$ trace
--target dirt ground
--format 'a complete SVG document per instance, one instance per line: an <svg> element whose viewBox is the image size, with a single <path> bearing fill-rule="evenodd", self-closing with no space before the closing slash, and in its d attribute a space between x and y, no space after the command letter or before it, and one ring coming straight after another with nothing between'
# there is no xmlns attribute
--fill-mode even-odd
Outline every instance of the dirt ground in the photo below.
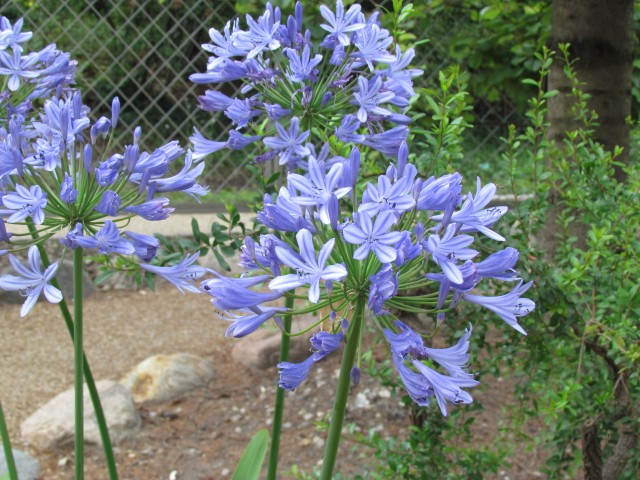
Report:
<svg viewBox="0 0 640 480"><path fill-rule="evenodd" d="M261 428L270 427L277 373L276 367L266 371L252 371L234 362L230 356L234 340L223 337L227 324L215 317L212 307L204 295L183 295L166 285L160 285L157 291L108 290L95 292L85 303L85 349L96 380L108 379L117 380L143 359L154 354L188 352L210 359L215 366L216 378L205 388L193 391L168 404L140 408L144 426L137 437L118 446L115 451L121 479L172 479L197 480L229 478L250 437ZM0 393L15 448L28 449L19 438L19 425L31 413L73 383L72 346L57 307L41 301L25 319L19 319L19 305L0 304ZM296 478L287 472L294 464L309 473L322 456L325 432L317 430L314 422L324 419L331 407L339 361L339 355L334 355L314 368L306 382L294 393L287 395L281 451L281 478ZM363 432L375 429L387 435L403 434L411 422L399 399L363 372L361 384L352 389L346 422ZM490 443L498 428L502 410L511 397L509 384L498 379L485 378L482 387L473 391L474 398L483 403L485 410L477 420L479 442ZM499 475L485 478L524 480L544 477L536 469L543 463L540 453L517 448ZM42 463L41 479L67 479L73 476L73 449L72 445L56 452L32 452ZM367 467L371 455L361 447L352 453L353 442L343 442L338 468L348 479ZM106 479L104 461L99 446L87 446L86 479ZM374 353L382 359L387 353L381 350Z"/></svg>

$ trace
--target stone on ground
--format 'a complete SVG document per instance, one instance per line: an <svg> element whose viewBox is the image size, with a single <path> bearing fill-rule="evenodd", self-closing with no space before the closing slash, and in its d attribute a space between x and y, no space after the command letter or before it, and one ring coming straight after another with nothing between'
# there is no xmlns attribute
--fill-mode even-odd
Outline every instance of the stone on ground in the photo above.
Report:
<svg viewBox="0 0 640 480"><path fill-rule="evenodd" d="M234 339L235 344L232 350L232 357L234 361L243 365L251 369L259 369L264 370L276 367L279 362L280 348L282 335L279 331L275 332L265 329L260 329L245 337L238 339ZM310 356L310 345L309 341L311 334L297 337L293 337L290 344L289 361L294 362L299 362Z"/></svg>
<svg viewBox="0 0 640 480"><path fill-rule="evenodd" d="M158 355L147 358L124 377L121 383L131 391L134 400L138 403L158 403L170 401L191 390L205 386L214 376L214 370L211 362L195 355L183 353L168 355Z"/></svg>
<svg viewBox="0 0 640 480"><path fill-rule="evenodd" d="M22 438L30 445L39 450L49 450L72 444L74 439L74 390L71 388L55 397L25 420L20 426ZM131 394L127 388L113 381L103 380L96 383L107 422L111 440L115 445L135 435L141 426L141 418L135 407ZM90 444L101 444L99 431L86 385L84 391L84 405L85 443Z"/></svg>
<svg viewBox="0 0 640 480"><path fill-rule="evenodd" d="M27 453L19 450L13 450L13 455L19 480L37 480L40 470L40 465L39 461ZM8 473L8 469L3 449L0 447L0 478L4 475Z"/></svg>

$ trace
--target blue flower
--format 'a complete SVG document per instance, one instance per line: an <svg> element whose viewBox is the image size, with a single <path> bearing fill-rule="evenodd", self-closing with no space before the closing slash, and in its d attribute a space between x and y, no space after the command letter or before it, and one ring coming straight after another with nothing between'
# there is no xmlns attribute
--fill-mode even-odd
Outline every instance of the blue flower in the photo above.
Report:
<svg viewBox="0 0 640 480"><path fill-rule="evenodd" d="M282 165L286 164L293 160L296 155L304 157L308 156L310 152L309 148L304 145L310 134L310 130L300 133L299 120L297 117L291 117L289 129L287 130L279 123L275 124L278 133L278 137L265 137L263 141L268 147L279 152L280 157L279 164Z"/></svg>
<svg viewBox="0 0 640 480"><path fill-rule="evenodd" d="M447 376L437 372L414 358L411 363L418 371L424 382L428 386L435 396L443 416L447 416L447 411L446 407L447 403L462 404L469 404L473 402L472 396L461 388L467 388L476 386L480 383L472 378L464 377L457 377Z"/></svg>
<svg viewBox="0 0 640 480"><path fill-rule="evenodd" d="M372 250L381 263L391 263L396 259L397 255L395 248L391 246L397 242L402 238L402 232L395 231L389 232L389 230L396 221L396 216L391 212L387 211L379 214L373 223L371 216L366 212L362 212L357 215L358 223L350 224L345 227L342 232L346 242L359 245L352 257L357 260L364 260Z"/></svg>
<svg viewBox="0 0 640 480"><path fill-rule="evenodd" d="M465 369L469 358L468 352L471 329L467 330L455 346L441 349L425 347L421 337L404 323L397 321L396 326L401 331L397 334L388 329L384 329L384 334L390 344L392 360L411 398L423 407L430 403L430 397L435 397L443 415L447 417L446 402L467 404L472 402L472 396L460 388L465 387L473 387L479 384ZM424 364L421 359L429 358L440 364L449 372L451 376L441 374ZM405 363L406 359L417 371L412 370Z"/></svg>
<svg viewBox="0 0 640 480"><path fill-rule="evenodd" d="M206 83L220 83L242 79L247 76L248 71L246 65L242 62L224 58L213 64L207 69L207 73L198 73L190 75L189 80L197 84Z"/></svg>
<svg viewBox="0 0 640 480"><path fill-rule="evenodd" d="M162 277L171 283L183 294L185 290L195 293L200 293L200 291L192 282L202 277L206 273L206 269L197 265L193 265L199 257L199 252L187 256L177 264L173 266L166 267L144 264L139 265L141 268Z"/></svg>
<svg viewBox="0 0 640 480"><path fill-rule="evenodd" d="M437 234L430 235L428 240L422 242L423 249L431 254L434 262L440 266L443 272L452 283L461 284L464 278L456 262L468 260L476 256L478 252L467 247L473 243L473 237L466 235L454 235L457 231L451 224L447 229L442 237Z"/></svg>
<svg viewBox="0 0 640 480"><path fill-rule="evenodd" d="M299 363L285 362L281 362L276 365L279 370L279 375L278 386L284 390L294 391L307 377L311 368L315 362L313 356L309 356L305 361Z"/></svg>
<svg viewBox="0 0 640 480"><path fill-rule="evenodd" d="M11 233L7 232L6 227L4 220L0 216L0 242L8 242L12 235ZM1 196L0 199L1 201Z"/></svg>
<svg viewBox="0 0 640 480"><path fill-rule="evenodd" d="M158 221L166 219L176 209L172 208L165 208L169 203L169 199L162 197L157 197L138 205L131 205L123 208L123 211L137 215L147 220L154 221Z"/></svg>
<svg viewBox="0 0 640 480"><path fill-rule="evenodd" d="M336 11L335 15L326 5L320 5L320 12L322 16L329 24L320 24L321 28L325 30L343 46L348 46L350 42L348 33L351 33L363 29L366 24L357 22L362 7L358 4L351 5L349 9L345 14L342 0L336 0Z"/></svg>
<svg viewBox="0 0 640 480"><path fill-rule="evenodd" d="M386 314L387 312L383 310L384 302L394 296L398 293L398 276L394 273L390 264L385 264L376 275L369 276L370 286L368 302L369 309L376 315Z"/></svg>
<svg viewBox="0 0 640 480"><path fill-rule="evenodd" d="M62 201L66 203L71 204L75 203L78 195L78 190L74 189L73 179L65 171L65 177L61 185L60 197Z"/></svg>
<svg viewBox="0 0 640 480"><path fill-rule="evenodd" d="M7 209L16 211L7 218L7 222L11 223L20 222L28 217L32 218L34 224L39 225L44 221L45 215L44 209L47 204L47 196L39 185L33 185L28 188L16 183L15 192L2 196L2 202Z"/></svg>
<svg viewBox="0 0 640 480"><path fill-rule="evenodd" d="M2 16L0 19L0 50L4 50L8 47L12 48L13 50L22 51L22 47L20 44L29 40L32 36L32 32L21 32L24 22L22 18L18 19L12 26L7 17Z"/></svg>
<svg viewBox="0 0 640 480"><path fill-rule="evenodd" d="M83 248L93 248L97 249L99 253L103 254L114 253L125 255L133 254L135 250L131 242L121 238L119 230L111 220L106 220L103 227L93 236L77 236L74 241Z"/></svg>
<svg viewBox="0 0 640 480"><path fill-rule="evenodd" d="M346 187L338 188L341 178L343 169L343 165L339 163L334 164L326 174L324 166L313 157L309 157L308 165L309 169L307 177L297 174L288 174L288 181L290 188L297 190L301 194L290 199L299 205L317 208L320 220L324 224L330 224L329 202L333 194L338 199L346 195L351 189L351 187Z"/></svg>
<svg viewBox="0 0 640 480"><path fill-rule="evenodd" d="M465 293L463 299L484 307L497 313L504 321L522 334L526 335L525 331L517 322L517 317L526 315L535 309L535 303L529 299L520 297L531 287L533 281L523 285L521 280L515 288L509 293L501 296L490 297Z"/></svg>
<svg viewBox="0 0 640 480"><path fill-rule="evenodd" d="M106 190L102 195L100 202L93 208L98 212L110 216L115 216L119 210L121 204L121 200L118 194L111 190Z"/></svg>
<svg viewBox="0 0 640 480"><path fill-rule="evenodd" d="M297 232L304 228L315 234L316 230L309 215L306 210L301 208L299 204L294 202L294 198L286 187L282 187L279 192L275 204L270 195L265 195L263 210L257 213L257 220L266 226L282 232Z"/></svg>
<svg viewBox="0 0 640 480"><path fill-rule="evenodd" d="M310 340L313 352L307 359L300 363L282 362L277 365L279 372L279 379L278 383L279 387L285 390L293 390L299 386L306 378L312 366L319 361L337 349L344 339L344 333L340 330L337 334L333 334L326 332L317 332Z"/></svg>
<svg viewBox="0 0 640 480"><path fill-rule="evenodd" d="M26 298L20 312L22 318L33 308L39 297L42 292L50 303L59 303L63 298L60 290L50 285L50 281L54 278L59 264L55 262L50 265L42 272L40 253L36 245L29 247L28 254L28 266L23 265L17 258L12 255L8 256L10 264L19 276L9 275L10 274L0 275L0 288L9 291L20 291Z"/></svg>
<svg viewBox="0 0 640 480"><path fill-rule="evenodd" d="M285 247L276 246L277 257L286 265L294 269L297 273L278 276L269 283L269 289L280 291L287 291L305 285L309 285L309 302L317 303L320 296L319 280L330 281L336 281L343 280L347 274L346 268L341 264L325 266L334 247L335 239L328 240L321 249L316 260L311 231L303 229L296 235L300 256Z"/></svg>
<svg viewBox="0 0 640 480"><path fill-rule="evenodd" d="M232 336L236 338L241 338L255 331L267 321L285 309L281 308L267 308L263 309L258 306L242 310L248 313L244 315L235 314L227 311L219 315L222 319L233 322L226 331L225 336Z"/></svg>
<svg viewBox="0 0 640 480"><path fill-rule="evenodd" d="M385 175L378 176L378 185L377 187L370 183L366 183L366 188L362 198L362 202L358 209L359 213L364 211L373 216L380 212L389 211L394 213L398 216L404 212L413 208L417 204L411 194L411 189L412 183L406 178L401 178L392 185L390 179Z"/></svg>
<svg viewBox="0 0 640 480"><path fill-rule="evenodd" d="M477 191L474 197L470 192L459 210L452 213L449 220L450 222L460 224L460 232L474 232L478 231L483 233L490 238L499 241L503 241L506 239L489 228L488 228L507 212L507 207L493 207L485 210L486 205L491 201L497 189L495 185L491 183L482 187L479 177L477 180ZM433 221L443 221L446 216L440 215L432 216Z"/></svg>
<svg viewBox="0 0 640 480"><path fill-rule="evenodd" d="M382 29L375 23L369 22L363 29L359 30L354 41L357 51L352 53L351 57L357 60L356 66L367 64L370 70L374 71L374 63L384 63L388 64L395 61L395 57L386 50L393 42L393 38L386 29Z"/></svg>
<svg viewBox="0 0 640 480"><path fill-rule="evenodd" d="M477 274L481 277L487 277L505 281L517 280L517 273L513 268L519 257L519 252L514 248L508 247L500 251L492 254L482 261L476 264Z"/></svg>
<svg viewBox="0 0 640 480"><path fill-rule="evenodd" d="M402 125L380 133L365 135L364 139L361 143L389 156L397 156L400 147L407 139L409 132L408 127Z"/></svg>
<svg viewBox="0 0 640 480"><path fill-rule="evenodd" d="M238 36L239 40L253 44L253 48L247 53L247 58L253 58L265 49L274 50L280 48L280 43L275 37L279 26L279 22L274 22L271 17L271 13L268 9L263 15L259 17L257 22L249 15L246 16L246 20L249 27L249 32L239 31Z"/></svg>
<svg viewBox="0 0 640 480"><path fill-rule="evenodd" d="M199 102L202 109L213 112L223 111L230 107L234 100L221 92L212 90L206 90L205 95L199 96Z"/></svg>
<svg viewBox="0 0 640 480"><path fill-rule="evenodd" d="M260 112L252 109L249 99L240 100L235 98L225 111L225 115L239 128L246 126L251 119Z"/></svg>
<svg viewBox="0 0 640 480"><path fill-rule="evenodd" d="M10 91L17 91L20 87L21 83L21 79L32 79L39 76L39 72L33 69L34 66L39 59L38 55L34 52L26 56L20 56L21 49L15 49L12 55L0 50L0 66L0 74L9 76L7 86Z"/></svg>
<svg viewBox="0 0 640 480"><path fill-rule="evenodd" d="M359 121L363 123L367 121L367 113L372 114L386 116L392 115L391 111L378 105L391 101L396 95L390 91L380 91L382 87L382 79L379 75L371 82L363 75L358 78L358 88L354 93L354 99L352 102L360 107L356 115Z"/></svg>
<svg viewBox="0 0 640 480"><path fill-rule="evenodd" d="M234 279L216 275L218 277L202 282L201 286L201 290L213 297L212 302L215 307L222 310L239 310L258 306L264 303L276 300L283 295L279 292L261 293L247 288L264 282L270 277L266 275L256 277L240 278Z"/></svg>
<svg viewBox="0 0 640 480"><path fill-rule="evenodd" d="M431 177L422 183L417 201L417 210L445 210L444 219L450 218L453 213L453 209L457 206L460 200L461 186L462 177L458 172L437 178ZM449 222L441 219L445 226Z"/></svg>
<svg viewBox="0 0 640 480"><path fill-rule="evenodd" d="M300 57L297 51L289 48L284 50L284 53L289 60L289 72L287 73L287 77L294 82L303 82L308 79L317 76L314 73L315 67L322 61L322 55L316 54L313 59L310 59L310 50L308 45L305 45L302 53L302 57Z"/></svg>
<svg viewBox="0 0 640 480"><path fill-rule="evenodd" d="M126 230L125 235L130 239L133 246L135 255L145 262L150 262L155 257L160 244L159 240L152 236L137 233Z"/></svg>

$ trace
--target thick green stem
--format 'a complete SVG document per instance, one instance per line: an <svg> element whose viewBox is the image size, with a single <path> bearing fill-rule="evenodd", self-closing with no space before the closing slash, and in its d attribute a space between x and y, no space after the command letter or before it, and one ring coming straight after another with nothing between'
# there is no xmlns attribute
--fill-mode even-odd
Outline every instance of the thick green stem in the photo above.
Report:
<svg viewBox="0 0 640 480"><path fill-rule="evenodd" d="M337 390L330 421L329 433L325 449L321 473L320 480L331 480L337 457L338 450L345 413L349 390L351 377L351 372L360 341L361 334L363 326L363 317L366 298L358 296L355 304L347 341L343 354Z"/></svg>
<svg viewBox="0 0 640 480"><path fill-rule="evenodd" d="M73 251L73 264L74 320L73 324L74 340L74 358L75 422L75 480L81 480L84 478L84 401L83 389L84 385L83 366L84 355L83 350L83 248L78 248Z"/></svg>
<svg viewBox="0 0 640 480"><path fill-rule="evenodd" d="M18 476L8 431L5 420L1 402L0 403L0 439L2 443L5 456L5 459L10 480L18 480Z"/></svg>
<svg viewBox="0 0 640 480"><path fill-rule="evenodd" d="M118 480L118 476L115 459L104 412L90 367L85 355L83 363L84 378L87 386L94 410L99 430L105 456L109 477L110 480ZM72 341L74 340L74 323L68 305L64 299L58 304L66 326ZM40 242L38 248L40 252L42 261L45 268L49 266L50 262L43 246ZM31 235L36 239L37 235L34 225L29 222L28 225ZM56 288L61 289L57 279L53 278L50 283Z"/></svg>
<svg viewBox="0 0 640 480"><path fill-rule="evenodd" d="M284 389L277 387L273 418L271 442L268 467L267 480L276 480L277 469L279 456L280 438L283 416L285 393ZM280 362L287 361L290 347L290 336L292 316L286 315L282 317L283 321L283 330L280 349ZM291 310L294 305L294 299L293 295L287 295L285 301L286 310Z"/></svg>

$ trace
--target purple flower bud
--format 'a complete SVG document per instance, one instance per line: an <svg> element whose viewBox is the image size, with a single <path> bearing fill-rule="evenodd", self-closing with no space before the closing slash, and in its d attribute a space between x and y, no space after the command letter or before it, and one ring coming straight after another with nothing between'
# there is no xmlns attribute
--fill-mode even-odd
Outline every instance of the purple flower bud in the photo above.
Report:
<svg viewBox="0 0 640 480"><path fill-rule="evenodd" d="M84 146L83 153L83 162L85 170L88 174L91 168L92 154L92 149L91 145L87 144Z"/></svg>
<svg viewBox="0 0 640 480"><path fill-rule="evenodd" d="M125 231L125 235L130 239L133 245L135 255L148 264L155 256L160 244L159 240L152 236L137 233L128 231Z"/></svg>
<svg viewBox="0 0 640 480"><path fill-rule="evenodd" d="M60 110L60 126L62 138L66 143L68 133L69 115L68 107L65 104Z"/></svg>
<svg viewBox="0 0 640 480"><path fill-rule="evenodd" d="M100 134L105 135L107 134L111 125L111 121L104 116L99 118L91 128L90 131L91 143L94 144Z"/></svg>
<svg viewBox="0 0 640 480"><path fill-rule="evenodd" d="M119 196L116 192L109 190L104 192L98 205L93 208L100 213L111 216L115 216L120 208L121 200Z"/></svg>
<svg viewBox="0 0 640 480"><path fill-rule="evenodd" d="M74 203L78 195L78 191L73 188L74 184L72 178L65 172L65 178L63 182L62 181L60 196L61 200L66 203L70 204Z"/></svg>
<svg viewBox="0 0 640 480"><path fill-rule="evenodd" d="M70 249L75 249L81 246L77 241L77 237L82 236L82 223L77 223L75 227L67 233L67 234L62 240L61 238L61 243L66 247Z"/></svg>
<svg viewBox="0 0 640 480"><path fill-rule="evenodd" d="M112 113L111 124L113 129L115 129L117 125L119 117L120 109L120 102L118 97L117 96L113 98L112 103Z"/></svg>
<svg viewBox="0 0 640 480"><path fill-rule="evenodd" d="M303 7L301 2L297 1L294 8L294 11L296 23L299 31L301 30L303 22Z"/></svg>
<svg viewBox="0 0 640 480"><path fill-rule="evenodd" d="M76 90L73 95L73 108L74 118L80 118L82 115L82 101L81 92L78 90Z"/></svg>
<svg viewBox="0 0 640 480"><path fill-rule="evenodd" d="M136 165L139 158L139 149L138 145L134 144L135 145L127 145L125 148L124 160L124 164L126 171L132 173L135 169Z"/></svg>
<svg viewBox="0 0 640 480"><path fill-rule="evenodd" d="M7 232L5 224L1 216L0 218L0 242L5 242L9 241L9 240L12 235L12 234Z"/></svg>
<svg viewBox="0 0 640 480"><path fill-rule="evenodd" d="M355 366L353 366L350 372L351 383L354 385L359 385L361 376L361 371L359 367Z"/></svg>
<svg viewBox="0 0 640 480"><path fill-rule="evenodd" d="M328 214L330 222L331 227L333 230L337 230L340 212L339 211L339 203L338 199L334 193L332 193L329 199L327 206Z"/></svg>
<svg viewBox="0 0 640 480"><path fill-rule="evenodd" d="M409 151L406 141L401 143L398 153L398 177L402 177L404 172L405 167L407 163Z"/></svg>
<svg viewBox="0 0 640 480"><path fill-rule="evenodd" d="M223 111L230 107L234 100L222 93L217 91L209 90L205 92L205 95L198 97L200 102L200 106L203 110L213 112Z"/></svg>
<svg viewBox="0 0 640 480"><path fill-rule="evenodd" d="M328 91L323 94L321 101L321 106L323 106L323 107L332 99L333 95L331 92Z"/></svg>
<svg viewBox="0 0 640 480"><path fill-rule="evenodd" d="M141 136L142 132L142 130L140 126L137 126L134 130L133 137L133 141L134 145L137 145Z"/></svg>
<svg viewBox="0 0 640 480"><path fill-rule="evenodd" d="M342 44L338 43L335 47L331 56L329 63L332 65L342 65L346 58L344 47Z"/></svg>

